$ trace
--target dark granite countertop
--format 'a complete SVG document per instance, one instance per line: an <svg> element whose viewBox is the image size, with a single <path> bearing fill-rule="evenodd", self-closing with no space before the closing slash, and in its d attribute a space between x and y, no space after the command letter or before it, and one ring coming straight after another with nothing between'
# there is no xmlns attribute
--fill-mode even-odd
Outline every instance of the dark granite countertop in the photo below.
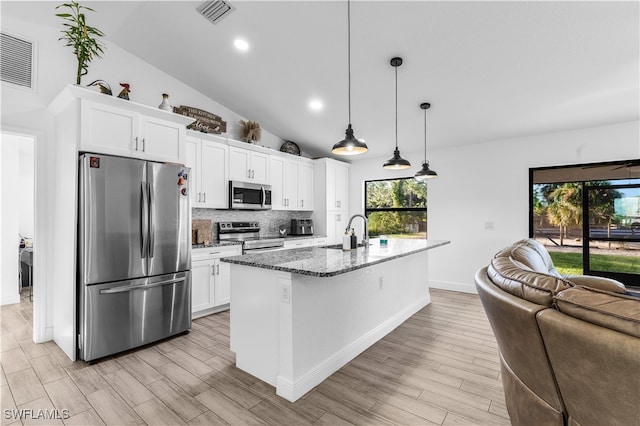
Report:
<svg viewBox="0 0 640 426"><path fill-rule="evenodd" d="M389 239L388 246L380 247L378 239L372 239L370 247L366 250L361 247L356 250L346 251L339 249L330 249L318 247L310 247L237 256L221 259L221 261L236 264L313 276L320 277L330 277L427 250L446 245L450 241L442 240L400 239Z"/></svg>

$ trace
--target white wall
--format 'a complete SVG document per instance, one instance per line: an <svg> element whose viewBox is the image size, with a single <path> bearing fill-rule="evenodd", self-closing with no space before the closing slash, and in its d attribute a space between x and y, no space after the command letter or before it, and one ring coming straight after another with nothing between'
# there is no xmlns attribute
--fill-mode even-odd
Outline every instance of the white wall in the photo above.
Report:
<svg viewBox="0 0 640 426"><path fill-rule="evenodd" d="M34 254L34 282L39 284L34 290L34 340L38 342L52 339L53 334L55 289L58 284L53 263L58 243L53 236L57 218L47 212L55 211L55 198L56 175L55 166L58 154L55 148L55 123L53 117L46 108L56 95L68 84L75 82L75 59L70 49L58 41L60 28L38 25L6 14L2 15L2 31L35 42L36 52L36 87L33 91L16 88L7 84L2 83L1 110L2 129L24 134L36 134L35 171L36 203L35 228L37 249ZM238 122L242 117L192 89L177 79L166 74L106 40L105 58L95 60L91 65L88 75L83 78L84 85L98 78L107 81L117 96L120 88L119 81L131 84L131 101L156 107L162 100L161 93L168 93L171 104L197 107L221 116L228 124L226 137L239 138ZM261 144L278 150L283 140L263 129ZM52 6L43 2L44 7Z"/></svg>
<svg viewBox="0 0 640 426"><path fill-rule="evenodd" d="M2 200L0 206L0 257L1 261L0 268L0 305L19 303L18 266L18 248L19 238L18 234L19 222L19 212L17 208L19 193L17 184L19 153L19 145L15 138L3 135L0 145L0 187L2 194Z"/></svg>
<svg viewBox="0 0 640 426"><path fill-rule="evenodd" d="M517 138L429 151L430 166L439 173L439 178L428 181L428 238L450 240L452 244L430 251L429 277L431 286L475 293L473 278L476 271L487 264L493 255L503 247L517 240L528 236L529 182L529 168L536 167L640 158L640 121L559 133ZM386 158L355 160L351 167L350 184L351 197L350 214L363 212L363 180L412 176L419 168L422 158L420 154L403 154L414 166L407 172L388 172L381 167ZM486 222L492 222L494 230L485 229Z"/></svg>
<svg viewBox="0 0 640 426"><path fill-rule="evenodd" d="M17 207L19 214L19 232L23 237L33 238L34 234L34 172L34 140L29 138L19 137L19 166L17 185L19 194Z"/></svg>

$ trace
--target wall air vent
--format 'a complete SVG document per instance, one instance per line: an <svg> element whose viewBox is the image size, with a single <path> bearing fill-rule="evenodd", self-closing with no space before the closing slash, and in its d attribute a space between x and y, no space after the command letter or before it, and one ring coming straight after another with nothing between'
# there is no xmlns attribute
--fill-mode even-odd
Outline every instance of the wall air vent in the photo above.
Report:
<svg viewBox="0 0 640 426"><path fill-rule="evenodd" d="M213 24L217 24L217 23L236 9L233 6L227 2L222 0L216 0L214 1L209 1L202 4L197 9L200 13L202 15Z"/></svg>
<svg viewBox="0 0 640 426"><path fill-rule="evenodd" d="M0 71L1 81L13 84L22 87L33 89L34 49L33 43L5 33L1 31L0 56Z"/></svg>

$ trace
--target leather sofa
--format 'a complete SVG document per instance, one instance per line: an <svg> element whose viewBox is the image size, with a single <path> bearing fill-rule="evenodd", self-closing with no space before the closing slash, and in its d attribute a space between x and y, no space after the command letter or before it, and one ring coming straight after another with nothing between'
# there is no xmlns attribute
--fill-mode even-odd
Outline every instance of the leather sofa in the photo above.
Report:
<svg viewBox="0 0 640 426"><path fill-rule="evenodd" d="M562 276L557 272L547 251L542 244L533 239L525 239L517 242L496 254L489 265L476 273L475 284L498 343L506 405L513 425L568 425L573 426L640 425L640 298L630 295L624 285L614 280L592 276Z"/></svg>

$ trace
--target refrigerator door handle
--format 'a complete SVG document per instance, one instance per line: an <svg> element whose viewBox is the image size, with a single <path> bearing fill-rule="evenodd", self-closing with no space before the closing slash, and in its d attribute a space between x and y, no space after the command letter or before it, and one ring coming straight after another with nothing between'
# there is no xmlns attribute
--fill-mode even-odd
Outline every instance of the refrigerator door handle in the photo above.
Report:
<svg viewBox="0 0 640 426"><path fill-rule="evenodd" d="M180 282L185 281L186 278L182 278L172 279L151 284L144 284L133 286L122 286L116 287L100 290L100 294L112 294L132 291L137 290L144 290L156 287L170 284L174 284Z"/></svg>
<svg viewBox="0 0 640 426"><path fill-rule="evenodd" d="M146 259L147 255L148 235L148 215L147 215L149 203L146 184L145 182L141 182L141 204L140 227L142 245L141 243L141 257Z"/></svg>
<svg viewBox="0 0 640 426"><path fill-rule="evenodd" d="M149 244L148 257L153 259L154 255L155 231L154 227L155 219L155 203L154 188L152 184L148 182L149 200Z"/></svg>

